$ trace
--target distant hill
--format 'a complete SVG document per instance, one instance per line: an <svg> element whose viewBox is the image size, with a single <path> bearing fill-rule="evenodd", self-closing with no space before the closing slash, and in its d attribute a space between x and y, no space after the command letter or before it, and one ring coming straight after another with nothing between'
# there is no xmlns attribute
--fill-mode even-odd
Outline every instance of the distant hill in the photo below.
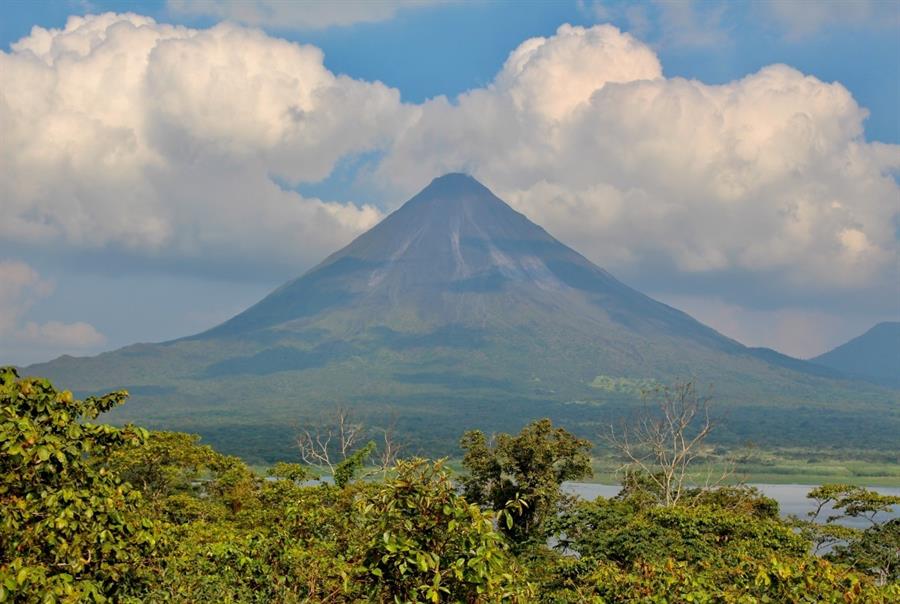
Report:
<svg viewBox="0 0 900 604"><path fill-rule="evenodd" d="M674 309L628 287L518 213L469 175L451 174L439 178L372 229L237 316L202 334L159 344L138 344L90 358L65 357L27 368L28 374L45 375L81 393L128 387L134 399L114 418L199 433L226 451L265 458L291 455L292 427L337 404L352 406L374 426L390 414L424 453L451 453L463 429L515 430L530 419L548 415L593 437L604 423L632 408L642 388L691 376L713 385L729 419L719 438L784 443L819 442L852 443L863 437L874 446L892 441L900 426L897 416L898 393L840 380L839 373L764 349L750 349Z"/></svg>
<svg viewBox="0 0 900 604"><path fill-rule="evenodd" d="M887 384L900 386L900 322L881 322L863 334L811 360L811 362L849 374L873 380Z"/></svg>

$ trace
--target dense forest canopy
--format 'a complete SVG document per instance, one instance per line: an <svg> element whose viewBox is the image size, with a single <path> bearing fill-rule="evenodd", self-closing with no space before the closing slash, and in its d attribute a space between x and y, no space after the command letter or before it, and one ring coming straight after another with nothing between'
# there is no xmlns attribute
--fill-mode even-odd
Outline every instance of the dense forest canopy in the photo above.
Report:
<svg viewBox="0 0 900 604"><path fill-rule="evenodd" d="M900 520L882 521L883 513L900 500L848 485L824 485L809 494L820 510L836 510L820 522L779 518L777 503L749 487L687 488L675 499L665 492L652 464L629 473L618 497L587 501L564 495L561 482L589 475L591 444L544 420L528 425L519 435L466 433L464 473L458 480L440 460L398 459L374 475L364 462L376 444L364 443L346 453L338 482L312 481L313 468L285 461L272 466L265 477L255 474L241 459L220 454L191 435L93 423L99 414L126 401L125 391L79 400L42 379L20 378L12 368L0 369L0 602L599 602L892 602L900 600ZM870 528L852 530L837 523L842 515L868 519Z"/></svg>

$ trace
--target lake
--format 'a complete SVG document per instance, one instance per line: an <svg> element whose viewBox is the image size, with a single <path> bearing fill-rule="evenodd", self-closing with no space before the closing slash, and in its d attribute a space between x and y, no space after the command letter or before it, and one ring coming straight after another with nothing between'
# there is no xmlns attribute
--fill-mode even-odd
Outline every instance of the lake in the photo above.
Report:
<svg viewBox="0 0 900 604"><path fill-rule="evenodd" d="M807 493L815 487L814 485L782 484L749 484L758 489L765 495L777 501L779 505L780 512L783 517L794 515L805 519L807 513L813 510L815 506L812 500L806 498ZM568 492L573 493L585 499L593 499L599 496L606 498L614 497L622 487L618 485L608 485L592 483L568 482L562 487ZM869 522L861 518L842 519L840 523L844 525L860 528L865 528L869 526ZM900 496L900 488L880 487L866 487L881 494ZM890 518L900 516L900 506L894 506L892 515L882 514L875 518L882 522ZM822 518L826 517L832 512L829 507L823 513Z"/></svg>

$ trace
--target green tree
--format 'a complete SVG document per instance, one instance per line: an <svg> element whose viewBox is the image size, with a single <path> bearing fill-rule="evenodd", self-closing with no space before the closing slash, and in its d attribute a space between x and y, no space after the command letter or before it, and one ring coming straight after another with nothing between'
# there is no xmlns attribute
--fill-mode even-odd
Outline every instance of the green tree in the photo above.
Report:
<svg viewBox="0 0 900 604"><path fill-rule="evenodd" d="M364 562L370 597L378 601L407 602L490 602L523 601L530 591L526 583L520 580L515 561L506 551L502 536L494 530L494 517L459 496L440 462L432 464L422 459L397 463L397 477L388 480L358 505L369 538L364 548Z"/></svg>
<svg viewBox="0 0 900 604"><path fill-rule="evenodd" d="M363 492L353 486L341 490L331 485L305 486L306 469L295 464L279 463L271 468L269 480L245 480L247 467L234 466L224 472L224 486L218 486L218 477L213 478L208 491L177 495L186 510L186 520L171 527L170 540L177 545L161 566L165 574L146 600L152 602L256 602L260 603L351 602L364 600L364 595L354 578L359 568L361 533L355 503ZM241 505L233 506L230 498L238 484L243 492Z"/></svg>
<svg viewBox="0 0 900 604"><path fill-rule="evenodd" d="M159 550L160 528L144 511L141 494L95 460L109 456L115 449L144 442L146 431L133 427L117 428L88 422L127 399L124 391L76 401L69 391L58 391L45 379L19 378L14 368L1 368L0 373L0 505L3 511L0 521L0 601L78 601L91 598L95 601L119 601L140 597L152 580L153 561Z"/></svg>
<svg viewBox="0 0 900 604"><path fill-rule="evenodd" d="M877 524L868 528L845 543L837 544L828 557L833 560L845 563L874 575L880 584L900 583L900 519L895 518L882 524Z"/></svg>
<svg viewBox="0 0 900 604"><path fill-rule="evenodd" d="M528 425L516 436L500 433L491 444L481 431L469 431L463 437L460 444L465 451L463 464L468 473L463 477L464 494L468 500L498 511L507 510L509 522L504 522L501 527L514 543L521 545L532 542L543 543L547 536L542 529L545 521L558 513L572 499L565 496L561 489L563 481L581 479L592 475L589 453L592 447L591 442L576 437L562 428L554 428L549 419L541 419Z"/></svg>
<svg viewBox="0 0 900 604"><path fill-rule="evenodd" d="M342 488L351 482L363 467L367 459L371 456L375 449L375 443L370 441L366 445L350 454L335 465L333 477L336 486Z"/></svg>
<svg viewBox="0 0 900 604"><path fill-rule="evenodd" d="M802 533L814 541L816 551L832 548L826 555L829 559L847 564L876 577L881 583L896 582L900 579L900 521L895 519L882 523L879 518L891 512L894 506L900 505L900 496L884 495L863 487L846 484L824 484L810 491L807 496L817 504L809 514L810 522L796 521ZM865 530L839 525L840 521L849 518L863 519L870 524ZM829 509L833 512L826 516L822 522L823 515Z"/></svg>
<svg viewBox="0 0 900 604"><path fill-rule="evenodd" d="M825 484L811 490L806 497L815 501L817 507L808 514L812 518L818 518L829 507L836 513L828 516L825 520L829 523L845 518L863 518L872 525L878 524L878 514L886 514L891 512L893 506L900 505L900 496L884 495L860 486L845 484Z"/></svg>
<svg viewBox="0 0 900 604"><path fill-rule="evenodd" d="M299 464L284 462L277 462L267 470L267 475L276 479L286 480L295 484L304 482L310 479L311 475L307 468Z"/></svg>
<svg viewBox="0 0 900 604"><path fill-rule="evenodd" d="M173 432L149 432L145 440L130 446L117 448L104 457L98 457L98 461L140 490L145 500L168 521L183 522L189 519L220 516L224 514L237 512L256 491L255 484L259 480L240 458L220 454L208 446L199 444L199 436Z"/></svg>
<svg viewBox="0 0 900 604"><path fill-rule="evenodd" d="M866 604L896 602L900 596L898 585L876 586L867 578L824 560L810 557L796 558L775 555L766 559L756 559L747 555L731 566L699 566L672 558L659 563L636 562L627 566L603 561L591 565L591 560L579 560L577 571L590 567L588 572L569 574L554 593L545 593L544 602L580 604L639 603L679 604L688 602L717 603Z"/></svg>
<svg viewBox="0 0 900 604"><path fill-rule="evenodd" d="M201 489L203 481L207 480L223 456L207 446L200 445L198 435L173 432L148 432L146 438L129 446L116 448L98 462L106 464L108 468L140 491L147 502L161 504L166 498L181 494L195 494Z"/></svg>
<svg viewBox="0 0 900 604"><path fill-rule="evenodd" d="M658 602L665 603L698 602L890 602L900 597L900 586L895 582L882 585L844 564L809 555L810 541L795 532L793 525L780 519L773 502L752 489L727 487L690 494L672 507L646 497L643 488L616 498L582 502L553 521L551 528L563 537L558 547L578 556L543 557L541 568L530 568L546 602Z"/></svg>
<svg viewBox="0 0 900 604"><path fill-rule="evenodd" d="M574 509L555 520L555 528L565 537L559 545L581 555L628 565L638 562L663 564L669 557L699 565L730 566L745 557L764 560L773 555L805 556L810 544L778 518L756 516L739 509L730 509L712 504L640 507L634 501L599 498L590 502L580 502Z"/></svg>

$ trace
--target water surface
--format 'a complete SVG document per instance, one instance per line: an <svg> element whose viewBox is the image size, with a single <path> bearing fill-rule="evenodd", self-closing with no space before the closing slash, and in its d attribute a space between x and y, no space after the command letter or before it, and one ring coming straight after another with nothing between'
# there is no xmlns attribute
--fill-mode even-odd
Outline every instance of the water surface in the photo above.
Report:
<svg viewBox="0 0 900 604"><path fill-rule="evenodd" d="M816 485L782 484L757 484L748 485L758 488L764 495L778 501L781 517L793 515L806 519L808 513L815 509L815 503L806 497L807 493L813 489ZM566 482L563 488L567 491L589 500L599 497L609 498L615 496L621 489L621 485L608 485L592 483ZM861 518L840 519L840 524L860 528L867 528L870 524L867 519ZM882 487L865 487L882 494L900 496L900 488ZM900 515L900 506L894 506L892 514L881 514L876 518L880 523ZM831 508L826 508L819 519L823 521L832 513Z"/></svg>

